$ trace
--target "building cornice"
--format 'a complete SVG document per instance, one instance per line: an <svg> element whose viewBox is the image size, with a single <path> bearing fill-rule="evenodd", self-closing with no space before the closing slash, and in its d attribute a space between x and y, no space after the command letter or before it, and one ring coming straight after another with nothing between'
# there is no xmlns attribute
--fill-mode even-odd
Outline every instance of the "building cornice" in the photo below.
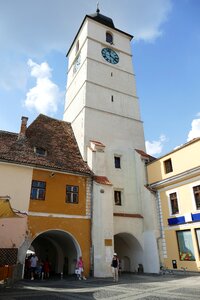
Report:
<svg viewBox="0 0 200 300"><path fill-rule="evenodd" d="M186 180L186 179L200 175L200 166L196 167L178 174L162 180L160 181L158 181L149 185L152 189L158 189L164 186L174 184L180 181Z"/></svg>

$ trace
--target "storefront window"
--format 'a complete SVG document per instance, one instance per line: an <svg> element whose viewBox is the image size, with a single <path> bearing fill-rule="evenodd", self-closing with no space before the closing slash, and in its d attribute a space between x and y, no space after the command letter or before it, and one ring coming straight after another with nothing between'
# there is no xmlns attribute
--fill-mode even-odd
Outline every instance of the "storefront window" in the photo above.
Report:
<svg viewBox="0 0 200 300"><path fill-rule="evenodd" d="M190 230L187 230L183 231L177 231L177 238L179 250L180 260L183 261L195 261L194 253L194 249L193 247L191 231Z"/></svg>
<svg viewBox="0 0 200 300"><path fill-rule="evenodd" d="M198 244L199 254L200 252L200 229L196 229L196 235L198 243Z"/></svg>

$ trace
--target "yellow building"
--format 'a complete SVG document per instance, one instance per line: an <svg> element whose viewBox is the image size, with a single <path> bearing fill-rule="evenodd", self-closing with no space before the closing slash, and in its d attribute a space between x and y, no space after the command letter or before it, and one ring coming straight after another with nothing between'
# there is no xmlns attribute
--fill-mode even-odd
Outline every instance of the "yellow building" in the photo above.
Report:
<svg viewBox="0 0 200 300"><path fill-rule="evenodd" d="M200 237L200 138L196 138L164 156L148 164L147 169L149 187L156 193L160 223L161 233L159 241L160 254L161 264L165 267L170 269L196 271L200 271Z"/></svg>
<svg viewBox="0 0 200 300"><path fill-rule="evenodd" d="M87 165L83 160L80 153L70 124L66 122L57 120L40 114L27 128L27 118L22 117L21 129L19 134L4 132L0 132L0 194L9 196L11 206L14 210L22 218L1 219L0 245L0 249L13 249L13 253L17 253L17 259L16 263L24 264L27 250L33 250L41 261L48 259L51 264L51 270L52 274L74 274L76 261L79 256L83 256L85 275L88 275L91 269L91 195L92 173Z"/></svg>

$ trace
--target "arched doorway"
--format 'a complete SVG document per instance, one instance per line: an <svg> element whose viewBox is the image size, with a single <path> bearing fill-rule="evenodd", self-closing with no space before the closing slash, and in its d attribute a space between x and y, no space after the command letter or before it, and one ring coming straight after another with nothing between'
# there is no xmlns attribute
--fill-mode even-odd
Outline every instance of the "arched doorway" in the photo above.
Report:
<svg viewBox="0 0 200 300"><path fill-rule="evenodd" d="M65 275L75 274L74 273L76 262L77 257L81 254L81 250L79 245L73 236L69 233L64 231L58 230L49 230L38 235L32 242L29 248L30 249L34 250L40 261L44 261L47 257L51 266L51 274L54 275L63 273L65 277Z"/></svg>
<svg viewBox="0 0 200 300"><path fill-rule="evenodd" d="M121 261L121 264L122 272L136 272L138 269L138 265L143 263L144 258L143 257L143 250L138 240L132 235L128 233L119 233L114 236L114 248L115 252L117 252L118 256Z"/></svg>

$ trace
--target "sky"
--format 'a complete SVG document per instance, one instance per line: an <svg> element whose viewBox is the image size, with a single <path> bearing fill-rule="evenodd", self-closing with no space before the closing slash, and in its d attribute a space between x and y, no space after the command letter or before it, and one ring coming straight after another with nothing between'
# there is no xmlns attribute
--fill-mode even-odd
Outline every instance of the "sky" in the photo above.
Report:
<svg viewBox="0 0 200 300"><path fill-rule="evenodd" d="M200 0L99 0L100 13L112 18L116 28L135 36L131 42L134 71L136 78L137 95L139 99L141 118L143 122L146 148L147 153L155 157L160 157L196 137L200 137ZM41 113L62 120L63 116L67 77L67 59L66 54L86 14L96 13L97 0L0 0L0 130L19 132L22 116L28 116L28 126Z"/></svg>

